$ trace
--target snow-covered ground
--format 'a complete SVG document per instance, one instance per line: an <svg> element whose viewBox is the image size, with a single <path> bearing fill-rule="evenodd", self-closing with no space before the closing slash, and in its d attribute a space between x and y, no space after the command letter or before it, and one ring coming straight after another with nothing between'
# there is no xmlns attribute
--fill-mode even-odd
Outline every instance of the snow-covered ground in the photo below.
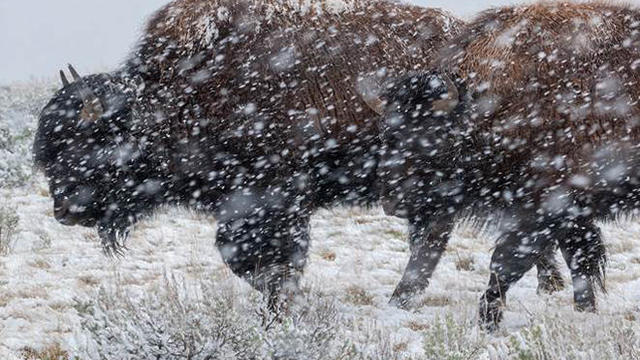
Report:
<svg viewBox="0 0 640 360"><path fill-rule="evenodd" d="M477 303L488 279L488 263L495 235L465 220L460 224L427 292L419 298L411 311L398 310L386 304L408 258L405 222L384 215L380 209L341 208L324 210L315 215L312 222L312 249L303 284L306 293L283 322L272 322L257 294L226 269L215 247L215 219L183 209L166 209L137 226L129 240L125 258L114 259L103 256L95 230L62 226L54 220L45 179L30 169L30 144L38 110L55 87L53 83L36 83L0 88L0 229L6 217L19 216L7 252L0 255L0 359L53 358L53 352L85 359L128 359L153 358L167 348L191 353L193 359L205 359L185 343L211 351L212 358L357 359L640 359L640 222L628 220L602 225L609 252L608 294L599 294L599 313L585 314L573 312L571 287L552 295L536 296L536 277L532 271L510 291L503 329L488 336L476 327ZM186 358L167 352L162 359ZM6 243L7 228L0 239Z"/></svg>

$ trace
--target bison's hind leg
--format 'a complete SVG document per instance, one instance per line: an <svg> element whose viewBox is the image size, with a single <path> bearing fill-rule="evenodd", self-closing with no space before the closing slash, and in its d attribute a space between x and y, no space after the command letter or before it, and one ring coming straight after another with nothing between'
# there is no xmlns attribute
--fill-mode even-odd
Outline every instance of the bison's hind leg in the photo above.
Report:
<svg viewBox="0 0 640 360"><path fill-rule="evenodd" d="M596 311L596 300L594 290L594 285L599 285L604 291L604 281L606 261L606 254L599 228L595 225L591 219L580 219L565 223L562 233L558 240L566 262L571 272L574 291L574 301L576 310L581 311Z"/></svg>
<svg viewBox="0 0 640 360"><path fill-rule="evenodd" d="M491 272L488 288L480 300L479 319L480 326L490 331L496 330L503 315L503 308L506 302L506 291L516 282L535 264L554 241L551 233L547 228L546 223L538 221L536 214L532 212L519 214L512 228L505 231L501 236L492 255L490 268Z"/></svg>
<svg viewBox="0 0 640 360"><path fill-rule="evenodd" d="M491 261L491 277L488 290L484 294L480 304L480 324L491 330L495 329L502 316L502 308L505 302L507 289L515 282L533 265L533 261L557 243L562 251L572 276L576 309L582 311L595 311L594 283L603 286L606 259L604 246L600 236L600 232L591 219L577 219L557 217L551 219L538 217L533 213L528 216L521 216L514 230L505 233L496 248Z"/></svg>
<svg viewBox="0 0 640 360"><path fill-rule="evenodd" d="M216 244L225 262L236 275L243 278L266 296L270 309L277 312L288 303L299 293L299 281L306 263L309 244L309 215L292 212L281 209L267 209L261 208L250 215L239 218L235 218L219 224L217 233Z"/></svg>

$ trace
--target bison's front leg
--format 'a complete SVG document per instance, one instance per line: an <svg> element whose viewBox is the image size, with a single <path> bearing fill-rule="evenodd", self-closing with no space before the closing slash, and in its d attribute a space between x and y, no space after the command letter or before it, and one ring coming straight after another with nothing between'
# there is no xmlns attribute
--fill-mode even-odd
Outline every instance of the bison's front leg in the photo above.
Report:
<svg viewBox="0 0 640 360"><path fill-rule="evenodd" d="M280 306L284 305L299 292L299 280L306 262L309 245L309 218L306 214L293 213L278 209L266 209L262 208L254 214L240 218L235 218L219 224L216 243L225 262L235 274L245 279L256 289L260 291L267 297L270 309L276 311Z"/></svg>
<svg viewBox="0 0 640 360"><path fill-rule="evenodd" d="M425 221L420 218L414 218L410 219L410 248L411 254L403 276L400 282L397 286L390 300L390 304L402 308L406 308L410 299L418 293L423 291L428 285L431 277L442 255L446 248L454 222L452 217L446 216L430 221Z"/></svg>

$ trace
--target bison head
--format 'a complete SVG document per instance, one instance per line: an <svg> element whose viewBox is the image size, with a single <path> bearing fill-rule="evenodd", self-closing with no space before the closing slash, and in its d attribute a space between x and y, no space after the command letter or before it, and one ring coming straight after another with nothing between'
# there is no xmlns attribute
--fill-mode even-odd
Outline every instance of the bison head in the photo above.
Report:
<svg viewBox="0 0 640 360"><path fill-rule="evenodd" d="M116 235L127 229L129 215L122 192L136 180L132 174L141 150L138 144L128 139L131 125L133 96L113 75L101 74L80 77L73 67L69 66L74 82L70 82L61 70L63 88L57 92L41 112L34 145L35 164L45 172L49 182L50 192L54 200L55 218L64 225L98 226L105 245L117 244Z"/></svg>
<svg viewBox="0 0 640 360"><path fill-rule="evenodd" d="M387 87L387 91L379 98L368 102L369 106L383 117L380 126L380 133L384 144L378 174L382 187L381 200L386 214L404 217L418 215L427 208L426 204L434 191L441 187L443 183L426 180L438 177L430 176L443 166L447 166L445 159L451 156L453 149L443 152L443 144L450 137L448 133L452 119L460 102L460 93L456 85L444 74L431 72L415 75L409 75L394 81Z"/></svg>

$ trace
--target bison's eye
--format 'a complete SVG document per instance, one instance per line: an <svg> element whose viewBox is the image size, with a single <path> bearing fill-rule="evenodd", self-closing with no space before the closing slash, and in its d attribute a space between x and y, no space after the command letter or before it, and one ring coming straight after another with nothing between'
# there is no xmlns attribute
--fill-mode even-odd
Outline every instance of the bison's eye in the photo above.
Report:
<svg viewBox="0 0 640 360"><path fill-rule="evenodd" d="M55 196L63 196L66 191L66 187L62 186L63 187L57 187L53 190L52 194Z"/></svg>

